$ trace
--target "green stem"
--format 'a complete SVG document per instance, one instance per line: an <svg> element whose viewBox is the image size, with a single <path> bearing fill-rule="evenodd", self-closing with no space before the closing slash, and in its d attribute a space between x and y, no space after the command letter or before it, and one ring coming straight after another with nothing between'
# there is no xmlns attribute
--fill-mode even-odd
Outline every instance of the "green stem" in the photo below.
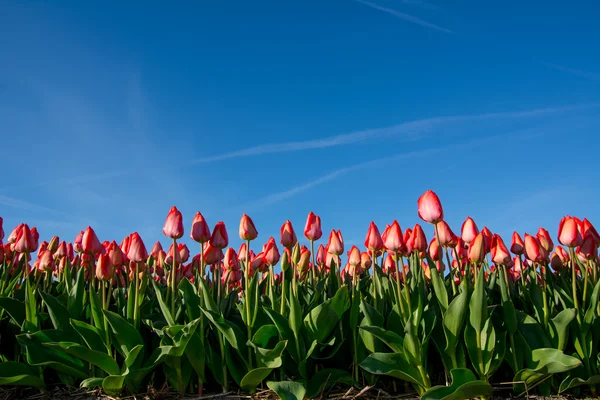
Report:
<svg viewBox="0 0 600 400"><path fill-rule="evenodd" d="M134 299L134 325L138 330L139 328L139 320L138 322L139 316L139 264L137 261L135 264L135 276Z"/></svg>
<svg viewBox="0 0 600 400"><path fill-rule="evenodd" d="M176 279L177 263L176 259L178 254L177 244L175 238L173 238L173 259L172 263L171 290L172 294L171 299L171 314L173 319L175 319L175 307L177 294L176 287Z"/></svg>
<svg viewBox="0 0 600 400"><path fill-rule="evenodd" d="M573 248L571 246L569 249L571 261L572 279L572 293L573 297L574 307L577 311L577 319L579 324L581 325L581 316L580 316L578 300L577 295L577 284L576 261L576 255Z"/></svg>
<svg viewBox="0 0 600 400"><path fill-rule="evenodd" d="M250 254L250 240L246 240L246 257L245 280L244 295L245 293L245 306L247 322L247 330L248 340L251 341L252 339L252 324L251 317L252 313L250 301L250 279L249 274L251 265ZM250 369L252 369L252 353L251 346L248 346L248 360Z"/></svg>
<svg viewBox="0 0 600 400"><path fill-rule="evenodd" d="M372 266L373 270L372 275L372 292L374 303L374 307L377 311L378 307L377 287L376 280L377 282L376 259L376 254L375 250L372 250Z"/></svg>

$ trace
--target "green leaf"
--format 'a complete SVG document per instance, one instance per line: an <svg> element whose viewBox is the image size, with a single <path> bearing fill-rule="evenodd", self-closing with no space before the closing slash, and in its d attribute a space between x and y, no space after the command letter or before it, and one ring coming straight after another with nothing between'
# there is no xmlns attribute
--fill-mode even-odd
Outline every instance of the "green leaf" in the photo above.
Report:
<svg viewBox="0 0 600 400"><path fill-rule="evenodd" d="M443 315L442 322L446 343L445 351L449 356L455 354L457 345L465 322L467 311L468 293L465 284L466 280L460 285L462 290L452 301Z"/></svg>
<svg viewBox="0 0 600 400"><path fill-rule="evenodd" d="M66 342L60 342L56 343L46 343L45 345L51 348L64 351L88 363L90 363L100 368L110 375L115 375L120 373L120 369L114 359L105 353L103 353L89 349L76 343Z"/></svg>
<svg viewBox="0 0 600 400"><path fill-rule="evenodd" d="M293 332L290 327L288 321L285 317L273 310L269 308L264 308L264 310L269 317L277 328L281 339L283 340L287 340L288 344L287 348L293 360L298 363L302 360L303 356L297 352L296 343L296 339Z"/></svg>
<svg viewBox="0 0 600 400"><path fill-rule="evenodd" d="M0 297L0 308L4 309L11 317L12 319L19 327L23 325L23 322L26 318L26 307L24 303L13 298L7 297Z"/></svg>
<svg viewBox="0 0 600 400"><path fill-rule="evenodd" d="M108 322L111 328L115 338L119 345L121 353L124 357L128 357L129 353L137 346L143 346L144 342L139 332L128 322L119 315L111 311L103 310L104 315Z"/></svg>
<svg viewBox="0 0 600 400"><path fill-rule="evenodd" d="M175 323L168 306L165 303L162 297L162 293L156 282L152 278L152 282L157 300L162 313L168 325L171 326L175 325Z"/></svg>
<svg viewBox="0 0 600 400"><path fill-rule="evenodd" d="M118 395L123 389L126 377L125 375L118 375L112 376L112 375L104 378L102 383L102 387L105 392L109 395L114 396Z"/></svg>
<svg viewBox="0 0 600 400"><path fill-rule="evenodd" d="M482 397L480 398L490 397L493 391L492 386L487 382L477 380L474 374L468 369L461 368L451 370L450 373L452 382L450 386L434 386L422 395L421 400L465 400Z"/></svg>
<svg viewBox="0 0 600 400"><path fill-rule="evenodd" d="M272 371L272 368L264 367L256 368L248 372L242 379L240 385L241 389L251 394L255 393L258 386L263 380L267 378Z"/></svg>
<svg viewBox="0 0 600 400"><path fill-rule="evenodd" d="M290 308L289 325L297 342L299 337L302 326L302 309L300 305L299 300L297 296L290 296Z"/></svg>
<svg viewBox="0 0 600 400"><path fill-rule="evenodd" d="M420 356L420 352L421 344L413 331L413 326L411 320L409 319L406 326L405 330L404 343L404 353L406 358L410 364L419 367L423 364L422 360Z"/></svg>
<svg viewBox="0 0 600 400"><path fill-rule="evenodd" d="M272 369L281 367L282 363L282 359L281 357L287 345L287 341L281 341L272 349L257 348L257 358L258 366L272 368Z"/></svg>
<svg viewBox="0 0 600 400"><path fill-rule="evenodd" d="M360 367L371 374L380 375L384 375L393 377L410 382L423 388L425 386L418 369L408 362L401 353L373 353L360 363Z"/></svg>
<svg viewBox="0 0 600 400"><path fill-rule="evenodd" d="M562 351L564 351L567 343L568 337L568 329L571 322L575 319L577 312L575 309L565 309L559 313L553 318L549 321L548 328L548 332L552 342L552 347Z"/></svg>
<svg viewBox="0 0 600 400"><path fill-rule="evenodd" d="M103 312L100 299L97 292L94 290L88 290L87 292L89 295L90 306L92 318L96 327L102 332L106 331L105 330L104 325L104 319Z"/></svg>
<svg viewBox="0 0 600 400"><path fill-rule="evenodd" d="M30 280L26 278L25 300L26 314L26 320L33 326L39 329L38 313L37 308L37 301L33 293L33 290L31 286Z"/></svg>
<svg viewBox="0 0 600 400"><path fill-rule="evenodd" d="M587 380L579 377L573 377L569 375L560 383L559 393L562 393L570 389L580 386L596 386L600 385L600 375L591 376Z"/></svg>
<svg viewBox="0 0 600 400"><path fill-rule="evenodd" d="M445 313L448 308L448 296L444 281L441 276L440 276L436 267L430 259L431 258L427 257L429 263L431 274L431 282L433 286L436 297L438 300L442 313Z"/></svg>
<svg viewBox="0 0 600 400"><path fill-rule="evenodd" d="M230 322L211 310L202 310L211 323L222 333L224 337L240 356L247 365L246 352L246 340L244 340L244 334L238 326Z"/></svg>
<svg viewBox="0 0 600 400"><path fill-rule="evenodd" d="M369 326L377 326L382 327L384 324L384 320L383 316L363 299L361 300L360 308L364 316L361 322L360 327ZM375 336L370 333L366 331L360 330L359 334L366 348L372 353L377 352L379 349L377 345Z"/></svg>
<svg viewBox="0 0 600 400"><path fill-rule="evenodd" d="M73 318L79 318L83 310L84 306L85 282L85 269L81 267L78 271L76 280L75 284L69 291L69 295L67 299L67 308L69 315Z"/></svg>
<svg viewBox="0 0 600 400"><path fill-rule="evenodd" d="M82 321L71 319L71 324L89 348L93 350L102 352L107 350L106 346L100 332L97 328Z"/></svg>
<svg viewBox="0 0 600 400"><path fill-rule="evenodd" d="M350 300L347 286L343 286L338 290L333 298L327 301L331 306L331 307L337 315L340 320L343 315L350 307Z"/></svg>
<svg viewBox="0 0 600 400"><path fill-rule="evenodd" d="M326 302L318 306L308 313L304 320L304 323L309 336L312 340L316 340L320 343L324 343L329 337L331 333L339 321L338 315L331 305Z"/></svg>
<svg viewBox="0 0 600 400"><path fill-rule="evenodd" d="M100 377L101 378L95 377L94 377L83 380L80 385L81 388L92 388L101 387L103 382L104 378Z"/></svg>
<svg viewBox="0 0 600 400"><path fill-rule="evenodd" d="M485 284L483 271L479 272L477 281L476 281L474 290L469 303L469 320L472 327L477 331L482 331L487 318L487 304L485 292Z"/></svg>
<svg viewBox="0 0 600 400"><path fill-rule="evenodd" d="M404 354L404 339L395 333L377 326L362 326L359 328L368 332L380 340L396 353L400 353Z"/></svg>
<svg viewBox="0 0 600 400"><path fill-rule="evenodd" d="M186 305L186 312L188 315L189 320L194 320L200 318L202 314L200 308L200 296L197 294L195 286L190 283L188 279L182 279L179 285L179 290L182 294Z"/></svg>
<svg viewBox="0 0 600 400"><path fill-rule="evenodd" d="M267 386L272 390L283 400L303 400L306 393L306 389L304 384L300 382L288 381L278 382L268 381Z"/></svg>
<svg viewBox="0 0 600 400"><path fill-rule="evenodd" d="M522 370L518 372L513 379L513 382L524 382L524 384L519 383L514 386L516 390L524 392L539 383L549 375L565 372L578 367L582 364L579 359L566 355L560 350L550 348L534 349L527 361L528 368Z"/></svg>
<svg viewBox="0 0 600 400"><path fill-rule="evenodd" d="M11 361L0 362L0 386L25 386L38 388L42 388L46 387L44 383L32 368L25 364Z"/></svg>
<svg viewBox="0 0 600 400"><path fill-rule="evenodd" d="M203 382L205 379L205 367L206 359L205 350L202 336L196 331L191 337L187 345L185 350L185 354L192 367Z"/></svg>
<svg viewBox="0 0 600 400"><path fill-rule="evenodd" d="M352 386L352 376L346 371L340 369L330 368L320 370L315 374L314 374L308 382L308 386L306 394L307 398L316 398L325 390L333 386L338 383L343 383L348 386Z"/></svg>

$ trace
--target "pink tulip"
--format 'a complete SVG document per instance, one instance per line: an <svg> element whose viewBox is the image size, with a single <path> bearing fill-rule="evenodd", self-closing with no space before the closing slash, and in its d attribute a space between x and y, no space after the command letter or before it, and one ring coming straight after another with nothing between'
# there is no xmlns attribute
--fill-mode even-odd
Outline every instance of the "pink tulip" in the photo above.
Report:
<svg viewBox="0 0 600 400"><path fill-rule="evenodd" d="M256 239L258 235L256 228L252 220L249 216L244 213L241 218L239 228L239 235L242 240L246 241L250 241Z"/></svg>
<svg viewBox="0 0 600 400"><path fill-rule="evenodd" d="M305 237L310 241L315 241L320 239L322 235L321 224L321 220L319 216L317 216L311 211L308 216L305 226L304 233Z"/></svg>
<svg viewBox="0 0 600 400"><path fill-rule="evenodd" d="M461 228L461 239L468 244L476 237L479 232L479 231L474 221L471 217L467 217Z"/></svg>
<svg viewBox="0 0 600 400"><path fill-rule="evenodd" d="M433 224L436 224L440 222L444 219L444 215L441 203L436 193L428 189L418 200L418 216L426 222Z"/></svg>
<svg viewBox="0 0 600 400"><path fill-rule="evenodd" d="M280 230L280 242L284 248L291 249L297 242L297 238L291 222L288 219L282 226Z"/></svg>
<svg viewBox="0 0 600 400"><path fill-rule="evenodd" d="M211 236L210 229L206 221L201 213L197 212L194 217L190 233L190 237L195 241L199 243L203 244L209 241Z"/></svg>
<svg viewBox="0 0 600 400"><path fill-rule="evenodd" d="M176 206L172 206L166 218L163 228L163 234L168 237L172 239L178 239L182 237L184 233L183 221L181 212L177 208Z"/></svg>

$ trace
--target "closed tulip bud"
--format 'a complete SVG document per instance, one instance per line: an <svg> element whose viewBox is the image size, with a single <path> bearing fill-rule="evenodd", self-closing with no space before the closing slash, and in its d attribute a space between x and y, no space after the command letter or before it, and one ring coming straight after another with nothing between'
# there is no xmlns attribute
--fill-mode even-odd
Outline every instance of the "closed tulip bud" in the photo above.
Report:
<svg viewBox="0 0 600 400"><path fill-rule="evenodd" d="M80 231L76 236L73 242L74 251L77 253L82 253L83 251L82 246L82 242L84 231Z"/></svg>
<svg viewBox="0 0 600 400"><path fill-rule="evenodd" d="M438 238L440 243L439 244L443 247L455 247L458 239L449 226L445 221L441 221L441 222L437 224L437 230Z"/></svg>
<svg viewBox="0 0 600 400"><path fill-rule="evenodd" d="M503 264L505 265L511 262L511 256L505 244L502 239L499 235L494 235L492 241L491 247L491 251L492 261L496 264Z"/></svg>
<svg viewBox="0 0 600 400"><path fill-rule="evenodd" d="M241 218L239 226L239 235L242 240L246 241L250 241L256 239L258 235L256 228L252 220L249 216L244 213Z"/></svg>
<svg viewBox="0 0 600 400"><path fill-rule="evenodd" d="M301 248L298 243L299 242L296 242L291 253L291 259L294 264L297 265L300 259L301 255ZM290 250L286 248L286 252ZM304 247L306 246L301 246Z"/></svg>
<svg viewBox="0 0 600 400"><path fill-rule="evenodd" d="M98 259L96 266L96 271L95 271L97 279L103 281L111 280L114 276L114 271L113 266L111 262L110 256L107 254L101 254Z"/></svg>
<svg viewBox="0 0 600 400"><path fill-rule="evenodd" d="M383 243L386 250L391 253L404 253L406 250L406 246L401 229L399 224L396 220L386 229L385 240L382 235Z"/></svg>
<svg viewBox="0 0 600 400"><path fill-rule="evenodd" d="M564 264L568 263L570 259L569 255L565 249L563 247L557 246L555 250L555 252L560 259L563 264Z"/></svg>
<svg viewBox="0 0 600 400"><path fill-rule="evenodd" d="M242 262L244 262L246 261L247 253L247 247L245 242L243 242L240 246L237 253L238 255L238 260Z"/></svg>
<svg viewBox="0 0 600 400"><path fill-rule="evenodd" d="M305 237L310 241L314 241L319 240L322 236L321 224L321 220L319 216L317 216L311 211L308 216L305 226L304 233Z"/></svg>
<svg viewBox="0 0 600 400"><path fill-rule="evenodd" d="M280 230L280 242L283 247L291 249L297 242L297 238L292 225L288 219L283 225Z"/></svg>
<svg viewBox="0 0 600 400"><path fill-rule="evenodd" d="M131 238L132 237L128 236L124 238L120 245L121 251L122 249L123 254L127 255L129 251L130 246Z"/></svg>
<svg viewBox="0 0 600 400"><path fill-rule="evenodd" d="M471 217L467 217L461 228L461 236L462 240L468 244L472 241L473 241L479 232L479 231L474 221Z"/></svg>
<svg viewBox="0 0 600 400"><path fill-rule="evenodd" d="M426 222L433 224L436 224L440 222L444 219L444 215L441 203L436 193L428 189L424 194L419 197L418 202L418 216Z"/></svg>
<svg viewBox="0 0 600 400"><path fill-rule="evenodd" d="M130 241L129 250L127 254L127 258L132 262L140 263L146 261L148 257L148 254L144 243L140 236L136 231L130 237Z"/></svg>
<svg viewBox="0 0 600 400"><path fill-rule="evenodd" d="M379 251L383 249L383 241L379 231L377 227L373 221L370 224L365 240L365 246L368 250L372 251Z"/></svg>
<svg viewBox="0 0 600 400"><path fill-rule="evenodd" d="M558 251L552 252L550 264L552 269L555 271L560 271L564 266L564 264L557 252Z"/></svg>
<svg viewBox="0 0 600 400"><path fill-rule="evenodd" d="M168 237L172 239L178 239L182 237L184 233L183 221L181 212L174 205L170 210L166 218L163 228L163 234Z"/></svg>
<svg viewBox="0 0 600 400"><path fill-rule="evenodd" d="M59 242L59 237L57 236L53 236L48 245L48 250L52 252L54 254L58 248Z"/></svg>
<svg viewBox="0 0 600 400"><path fill-rule="evenodd" d="M309 249L304 246L303 245L300 251L300 258L297 264L298 271L302 274L306 273L309 270L310 266L310 261L311 253Z"/></svg>
<svg viewBox="0 0 600 400"><path fill-rule="evenodd" d="M189 260L190 256L190 252L186 244L178 243L178 249L180 257L182 263L186 263Z"/></svg>
<svg viewBox="0 0 600 400"><path fill-rule="evenodd" d="M118 268L124 265L125 261L125 256L120 248L114 240L109 244L106 253L110 259L112 267ZM156 257L158 259L158 253Z"/></svg>
<svg viewBox="0 0 600 400"><path fill-rule="evenodd" d="M323 265L325 261L325 249L323 245L322 244L318 246L316 261L318 265Z"/></svg>
<svg viewBox="0 0 600 400"><path fill-rule="evenodd" d="M542 254L540 251L540 245L538 239L528 234L525 234L525 242L524 253L527 259L533 262L541 262L543 259Z"/></svg>
<svg viewBox="0 0 600 400"><path fill-rule="evenodd" d="M2 244L2 240L4 239L5 234L3 228L3 219L4 218L0 217L0 245Z"/></svg>
<svg viewBox="0 0 600 400"><path fill-rule="evenodd" d="M211 245L210 241L205 243L203 251L204 259L207 265L213 265L218 263L222 260L224 256L222 250L218 248Z"/></svg>
<svg viewBox="0 0 600 400"><path fill-rule="evenodd" d="M265 261L264 257L264 253L260 252L252 259L251 264L251 272L258 271L262 273L266 272L268 270L268 266ZM286 271L288 267L289 269L289 260L286 260ZM282 264L282 269L283 267L283 262Z"/></svg>
<svg viewBox="0 0 600 400"><path fill-rule="evenodd" d="M590 221L585 218L582 222L583 227L582 228L583 234L582 232L582 237L591 236L592 236L597 246L600 246L600 236L595 228L591 223Z"/></svg>
<svg viewBox="0 0 600 400"><path fill-rule="evenodd" d="M351 250L348 253L348 264L352 266L356 266L361 264L361 253L359 249L355 246L352 246Z"/></svg>
<svg viewBox="0 0 600 400"><path fill-rule="evenodd" d="M325 261L325 266L327 270L331 270L334 266L341 266L341 261L339 256L329 252L326 254Z"/></svg>
<svg viewBox="0 0 600 400"><path fill-rule="evenodd" d="M413 251L423 252L427 250L428 246L427 240L424 232L422 228L419 224L416 224L413 229L412 232L408 247L412 248Z"/></svg>
<svg viewBox="0 0 600 400"><path fill-rule="evenodd" d="M237 254L234 249L230 247L225 253L224 262L224 269L229 271L234 270L239 270L240 268L239 262L237 256Z"/></svg>
<svg viewBox="0 0 600 400"><path fill-rule="evenodd" d="M34 242L34 249L36 249L38 248L39 238L39 233L36 227L32 227L31 230L31 234L33 238Z"/></svg>
<svg viewBox="0 0 600 400"><path fill-rule="evenodd" d="M195 241L199 243L203 244L209 241L211 237L210 229L206 221L201 213L197 212L194 217L191 228L190 237Z"/></svg>
<svg viewBox="0 0 600 400"><path fill-rule="evenodd" d="M577 222L575 218L568 216L561 218L559 226L558 234L559 238L559 242L563 245L567 247L574 248L582 245L583 239Z"/></svg>
<svg viewBox="0 0 600 400"><path fill-rule="evenodd" d="M100 254L104 252L104 249L94 231L89 225L84 232L82 239L82 248L83 252L87 254L94 255Z"/></svg>
<svg viewBox="0 0 600 400"><path fill-rule="evenodd" d="M406 249L404 253L401 253L402 255L407 256L411 254L413 250L411 241L412 235L412 229L408 228L409 229L406 229L403 236L403 240L406 246Z"/></svg>
<svg viewBox="0 0 600 400"><path fill-rule="evenodd" d="M343 254L344 248L343 240L342 236L341 231L332 230L329 237L328 244L328 253L333 254L339 256Z"/></svg>
<svg viewBox="0 0 600 400"><path fill-rule="evenodd" d="M440 259L440 253L438 244L436 239L434 237L429 244L429 256L432 260L436 261Z"/></svg>
<svg viewBox="0 0 600 400"><path fill-rule="evenodd" d="M515 231L512 236L511 252L517 255L522 255L524 252L524 242L519 234Z"/></svg>
<svg viewBox="0 0 600 400"><path fill-rule="evenodd" d="M549 254L554 249L554 245L550 235L548 231L541 227L540 227L536 235L537 238L540 243L540 244Z"/></svg>
<svg viewBox="0 0 600 400"><path fill-rule="evenodd" d="M484 238L485 250L486 254L490 252L491 248L491 244L493 235L491 231L486 227L484 227L481 232L483 234Z"/></svg>
<svg viewBox="0 0 600 400"><path fill-rule="evenodd" d="M228 245L228 236L226 228L224 222L221 221L216 224L213 230L213 232L209 242L210 242L212 246L221 249L225 249Z"/></svg>
<svg viewBox="0 0 600 400"><path fill-rule="evenodd" d="M453 256L456 260L466 260L468 257L468 245L459 237L457 237L457 243L452 252Z"/></svg>
<svg viewBox="0 0 600 400"><path fill-rule="evenodd" d="M280 254L274 239L272 236L268 241L265 250L264 255L265 263L272 267L277 264L280 258Z"/></svg>
<svg viewBox="0 0 600 400"><path fill-rule="evenodd" d="M41 253L38 260L39 262L38 266L38 270L44 272L53 272L55 269L55 264L54 260L53 253L48 250L46 250Z"/></svg>
<svg viewBox="0 0 600 400"><path fill-rule="evenodd" d="M385 259L382 269L384 273L388 274L396 272L397 268L396 267L396 263L391 253L388 253L386 258Z"/></svg>
<svg viewBox="0 0 600 400"><path fill-rule="evenodd" d="M595 260L598 255L597 248L596 244L592 235L587 235L583 241L581 246L577 249L577 253L582 255L587 260Z"/></svg>
<svg viewBox="0 0 600 400"><path fill-rule="evenodd" d="M19 234L19 233L25 224L24 223L20 223L19 225L15 227L8 237L7 240L8 243L14 244L16 241Z"/></svg>
<svg viewBox="0 0 600 400"><path fill-rule="evenodd" d="M485 239L483 233L478 233L472 241L470 242L468 252L468 258L470 262L478 263L482 262L485 258L486 253L485 250Z"/></svg>
<svg viewBox="0 0 600 400"><path fill-rule="evenodd" d="M40 245L38 249L38 252L37 255L39 259L40 254L47 250L48 250L48 242L44 241L40 244Z"/></svg>
<svg viewBox="0 0 600 400"><path fill-rule="evenodd" d="M167 253L167 255L165 259L165 263L172 266L174 262L178 264L182 263L181 256L181 255L179 251L179 246L177 246L177 251L174 252L174 248L172 243Z"/></svg>
<svg viewBox="0 0 600 400"><path fill-rule="evenodd" d="M35 240L27 224L24 224L18 233L18 235L14 244L14 251L21 254L26 253L32 253L36 251L37 246L35 246Z"/></svg>
<svg viewBox="0 0 600 400"><path fill-rule="evenodd" d="M366 252L362 252L360 256L361 258L361 266L362 270L367 270L371 268L372 264L371 255Z"/></svg>
<svg viewBox="0 0 600 400"><path fill-rule="evenodd" d="M154 259L157 259L160 252L161 251L163 251L163 248L160 242L158 240L154 245L151 251L151 253Z"/></svg>

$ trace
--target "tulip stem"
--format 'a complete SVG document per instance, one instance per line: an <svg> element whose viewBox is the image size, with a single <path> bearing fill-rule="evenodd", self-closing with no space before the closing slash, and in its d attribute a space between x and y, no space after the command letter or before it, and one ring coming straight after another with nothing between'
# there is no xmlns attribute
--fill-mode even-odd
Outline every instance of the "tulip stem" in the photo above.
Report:
<svg viewBox="0 0 600 400"><path fill-rule="evenodd" d="M589 264L589 260L586 260L586 265L582 265L582 274L584 269L585 271L583 295L582 303L584 311L586 309L587 301L588 284L589 280L589 268L588 270Z"/></svg>
<svg viewBox="0 0 600 400"><path fill-rule="evenodd" d="M574 308L577 310L579 309L577 295L577 283L576 260L576 256L573 248L569 247L570 256L571 258L572 280L572 292L573 296ZM577 316L578 321L581 325L581 319L579 311L578 311Z"/></svg>
<svg viewBox="0 0 600 400"><path fill-rule="evenodd" d="M245 279L244 293L245 297L245 304L247 323L247 329L248 341L252 341L252 322L251 318L252 312L250 302L251 295L250 290L250 278L249 280L251 264L250 255L250 240L246 240L246 258ZM248 360L250 369L252 369L252 351L250 346L248 346Z"/></svg>
<svg viewBox="0 0 600 400"><path fill-rule="evenodd" d="M176 294L177 296L176 289L176 277L177 261L176 261L178 254L177 244L175 238L173 238L173 252L172 256L173 258L172 265L171 288L172 292L171 303L171 314L173 319L175 319L175 314Z"/></svg>
<svg viewBox="0 0 600 400"><path fill-rule="evenodd" d="M201 290L201 286L200 279L204 279L204 260L203 249L203 245L204 244L200 243L200 264L196 273L198 277L198 282L195 283L197 283L198 293L200 294Z"/></svg>
<svg viewBox="0 0 600 400"><path fill-rule="evenodd" d="M374 307L377 311L378 307L377 286L377 277L376 264L377 266L376 259L376 252L373 248L372 252L372 256L373 260L372 265L373 263L373 273L372 282L373 288L372 292L374 301Z"/></svg>
<svg viewBox="0 0 600 400"><path fill-rule="evenodd" d="M314 288L315 282L315 276L316 260L316 256L314 250L314 241L310 240L311 251L312 259L312 267L310 270L310 276L311 284Z"/></svg>
<svg viewBox="0 0 600 400"><path fill-rule="evenodd" d="M139 323L138 325L139 315L139 263L135 261L135 277L134 300L134 325L138 330L139 328Z"/></svg>

